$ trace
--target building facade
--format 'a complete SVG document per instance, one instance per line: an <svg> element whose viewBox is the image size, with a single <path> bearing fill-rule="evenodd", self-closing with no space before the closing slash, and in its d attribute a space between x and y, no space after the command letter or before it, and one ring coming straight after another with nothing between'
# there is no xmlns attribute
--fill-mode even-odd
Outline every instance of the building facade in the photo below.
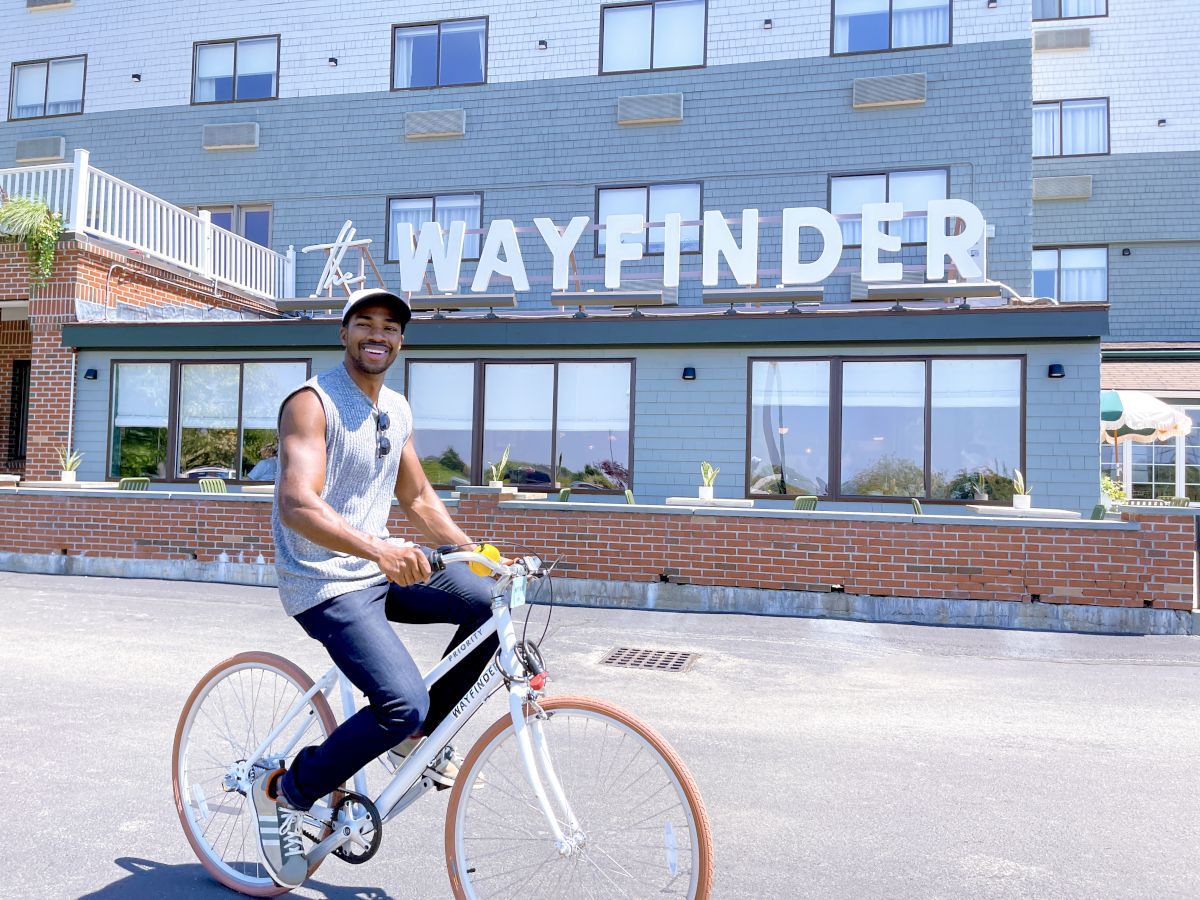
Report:
<svg viewBox="0 0 1200 900"><path fill-rule="evenodd" d="M1089 510L1096 497L1099 339L1177 341L1187 293L1162 272L1168 263L1184 282L1197 250L1183 195L1196 172L1177 136L1197 134L1193 96L1165 91L1147 133L1140 86L1112 81L1117 56L1136 74L1146 23L1166 14L1113 0L1098 19L1086 2L1026 0L799 0L786 4L684 0L612 4L458 3L449 19L441 4L343 4L331 29L327 4L218 2L187 10L136 1L123 5L119 28L111 11L83 3L4 0L0 71L9 112L0 130L0 167L54 163L85 147L98 168L281 253L330 240L352 219L387 284L399 287L398 241L406 224L463 222L468 229L460 285L466 291L488 223L505 218L525 227L520 245L532 284L497 321L467 314L413 323L407 365L393 374L438 446L417 447L438 484L477 483L507 445L523 487L633 492L650 501L693 492L701 459L722 467L720 493L766 500L810 494L848 503L969 500L975 482L1004 500L1020 467L1046 504ZM77 316L62 340L78 350L72 432L91 480L145 473L167 481L217 473L241 481L272 442L268 397L337 357L336 330L323 322L102 325ZM641 262L627 267L624 285L660 295L668 310L575 319L550 290L551 254L528 225L633 212L653 223L674 212L690 223L717 209L735 224L747 208L763 215L758 270L764 286L780 279L780 210L811 205L839 214L846 249L816 308L801 315L752 308L724 318L700 286L699 225L683 226L680 287L663 287L663 229L647 229ZM1061 307L988 309L925 302L906 311L873 304L858 272L856 212L864 202L902 201L911 215L897 225L906 280L923 281L926 204L948 197L970 200L988 220L987 274L1019 295L1044 295L1049 271ZM605 232L588 231L573 258L573 287L604 292ZM1086 22L1096 36L1086 49L1038 49L1042 33L1077 30ZM325 263L320 253L297 255L296 294L312 291ZM1188 28L1163 26L1164 40L1187 44ZM1097 249L1104 261L1104 296L1095 294ZM1178 15L1195 35L1195 12L1178 2ZM20 322L21 300L14 296L2 314ZM512 288L492 280L498 304Z"/></svg>

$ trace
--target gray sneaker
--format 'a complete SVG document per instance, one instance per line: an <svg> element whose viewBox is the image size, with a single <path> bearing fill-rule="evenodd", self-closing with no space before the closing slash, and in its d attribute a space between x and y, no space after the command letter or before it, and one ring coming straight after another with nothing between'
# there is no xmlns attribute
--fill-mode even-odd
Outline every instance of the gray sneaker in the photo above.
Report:
<svg viewBox="0 0 1200 900"><path fill-rule="evenodd" d="M443 749L436 762L425 770L437 789L441 790L452 787L459 770L462 760L450 746ZM421 745L425 738L421 736L408 738L387 752L387 759L397 768Z"/></svg>
<svg viewBox="0 0 1200 900"><path fill-rule="evenodd" d="M287 806L277 795L272 797L272 792L277 791L278 780L286 770L279 769L265 774L254 782L252 792L253 806L257 821L257 843L261 860L273 880L282 887L295 888L302 884L308 874L308 864L303 847L301 830L304 812Z"/></svg>

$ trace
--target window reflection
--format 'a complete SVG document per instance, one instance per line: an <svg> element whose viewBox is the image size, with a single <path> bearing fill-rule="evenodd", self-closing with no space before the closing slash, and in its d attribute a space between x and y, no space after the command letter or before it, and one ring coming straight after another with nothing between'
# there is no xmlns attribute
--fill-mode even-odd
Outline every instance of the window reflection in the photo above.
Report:
<svg viewBox="0 0 1200 900"><path fill-rule="evenodd" d="M828 475L829 459L829 362L823 361L757 361L752 364L752 391L750 433L750 493L755 494L791 494L824 495L829 493Z"/></svg>
<svg viewBox="0 0 1200 900"><path fill-rule="evenodd" d="M169 363L121 363L114 367L114 391L110 477L127 477L165 478L168 443L168 425L171 367Z"/></svg>
<svg viewBox="0 0 1200 900"><path fill-rule="evenodd" d="M559 486L580 490L624 490L632 487L629 465L629 431L631 368L629 363L560 363L558 372L557 443L556 477Z"/></svg>
<svg viewBox="0 0 1200 900"><path fill-rule="evenodd" d="M180 382L180 427L179 478L217 477L231 479L236 477L239 365L181 365Z"/></svg>
<svg viewBox="0 0 1200 900"><path fill-rule="evenodd" d="M1003 360L933 360L931 366L931 496L936 498L975 499L975 487L982 479L991 500L1009 500L1012 495L1012 473L1020 467L1021 361L1013 359Z"/></svg>
<svg viewBox="0 0 1200 900"><path fill-rule="evenodd" d="M414 363L409 370L408 394L414 419L414 446L425 473L432 484L455 487L473 483L471 465L475 367L473 363Z"/></svg>
<svg viewBox="0 0 1200 900"><path fill-rule="evenodd" d="M509 448L506 483L549 490L553 485L551 469L554 387L552 364L493 364L485 367L483 462L485 466L498 463L507 447Z"/></svg>
<svg viewBox="0 0 1200 900"><path fill-rule="evenodd" d="M841 459L841 492L849 495L924 496L925 363L921 362L856 362L843 364Z"/></svg>

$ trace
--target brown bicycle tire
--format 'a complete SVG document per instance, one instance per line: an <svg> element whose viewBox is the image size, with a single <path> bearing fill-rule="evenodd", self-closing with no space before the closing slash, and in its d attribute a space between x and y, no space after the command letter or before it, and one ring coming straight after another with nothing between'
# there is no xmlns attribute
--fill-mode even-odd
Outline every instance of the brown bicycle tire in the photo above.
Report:
<svg viewBox="0 0 1200 900"><path fill-rule="evenodd" d="M193 706L206 687L230 668L250 664L259 664L275 668L294 680L304 693L315 683L299 666L287 659L272 653L261 651L249 651L238 654L219 663L207 672L196 684L185 703L176 728L171 755L173 797L183 831L193 851L207 872L217 881L226 887L248 896L265 897L279 896L291 889L279 886L249 887L239 883L217 867L201 848L186 817L179 779L179 753L185 726ZM337 725L337 721L323 694L319 692L311 700L329 735ZM311 866L308 875L312 875L320 863Z"/></svg>
<svg viewBox="0 0 1200 900"><path fill-rule="evenodd" d="M654 747L678 780L692 814L696 831L695 840L700 850L695 900L706 900L710 897L713 869L713 851L710 820L694 778L677 752L656 730L626 710L606 701L594 698L567 695L540 699L539 705L547 711L562 709L578 709L607 716L633 730ZM467 900L456 870L455 827L459 805L463 799L472 769L486 747L504 730L512 727L512 718L506 714L488 727L468 752L449 798L444 835L447 870L455 900Z"/></svg>

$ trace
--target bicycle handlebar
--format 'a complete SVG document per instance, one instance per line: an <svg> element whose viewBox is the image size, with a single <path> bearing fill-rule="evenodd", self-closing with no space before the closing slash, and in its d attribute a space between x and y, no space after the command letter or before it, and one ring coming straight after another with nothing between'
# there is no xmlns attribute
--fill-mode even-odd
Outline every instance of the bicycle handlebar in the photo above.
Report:
<svg viewBox="0 0 1200 900"><path fill-rule="evenodd" d="M537 577L546 573L542 561L537 556L526 556L514 560L510 566L476 551L444 550L440 548L434 552L430 561L434 572L443 569L447 564L458 562L479 563L496 575L505 576L520 576Z"/></svg>

